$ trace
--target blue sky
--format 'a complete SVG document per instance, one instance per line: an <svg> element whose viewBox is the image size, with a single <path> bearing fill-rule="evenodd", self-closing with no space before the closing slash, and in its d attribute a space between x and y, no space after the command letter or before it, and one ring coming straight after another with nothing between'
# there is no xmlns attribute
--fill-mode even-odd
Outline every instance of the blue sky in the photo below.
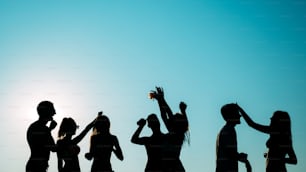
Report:
<svg viewBox="0 0 306 172"><path fill-rule="evenodd" d="M1 138L0 149L1 155L0 166L1 171L22 171L29 156L29 150L25 137L26 129L37 117L35 109L39 102L46 99L53 101L57 111L56 120L60 123L63 117L70 116L74 118L82 130L95 116L98 111L102 110L110 117L112 133L118 137L125 157L123 163L113 157L112 164L115 171L143 171L147 159L144 147L132 144L130 138L137 127L137 120L151 113L159 113L157 103L147 98L148 92L156 86L164 87L166 98L175 113L181 100L185 101L188 106L187 110L190 122L191 144L183 147L181 158L185 167L188 172L207 171L215 171L215 145L216 137L224 122L220 114L220 107L227 103L238 102L256 122L269 125L269 119L275 110L287 110L291 116L294 148L298 158L298 166L287 165L289 172L300 172L306 169L305 131L306 69L306 3L298 0L270 1L200 1L175 0L88 1L73 0L61 1L20 1L0 0L0 7L0 114ZM239 151L247 152L254 171L264 171L265 161L262 154L266 151L265 142L268 136L249 128L242 119L242 124L237 127ZM90 132L80 144L82 150L79 156L82 171L89 171L91 163L84 159L84 153L88 152ZM56 155L52 153L49 172L57 171ZM146 128L142 135L149 135L150 131ZM240 163L240 171L245 171L244 166ZM58 126L53 133L55 140Z"/></svg>

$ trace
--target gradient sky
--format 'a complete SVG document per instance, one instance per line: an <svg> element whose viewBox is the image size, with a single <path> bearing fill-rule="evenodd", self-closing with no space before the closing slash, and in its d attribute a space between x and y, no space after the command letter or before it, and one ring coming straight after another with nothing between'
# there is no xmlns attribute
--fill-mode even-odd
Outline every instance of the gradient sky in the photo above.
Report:
<svg viewBox="0 0 306 172"><path fill-rule="evenodd" d="M289 172L303 172L306 168L306 114L306 3L302 0L259 0L255 2L251 0L230 1L180 0L91 0L87 1L73 0L29 0L25 1L11 0L0 0L0 117L1 135L0 150L0 171L22 172L30 154L25 135L28 126L37 119L36 106L41 100L49 100L53 102L57 111L55 118L59 125L63 117L69 116L75 119L82 129L95 118L98 111L102 110L111 119L111 132L118 137L125 158L122 162L112 157L113 170L121 172L140 172L144 170L146 159L145 147L132 144L130 139L137 126L135 122L151 113L159 114L158 103L147 98L148 92L156 86L162 86L165 91L165 97L175 113L179 110L178 105L183 99L188 105L187 111L190 122L191 144L184 146L180 156L187 172L215 171L215 143L217 134L224 124L220 111L221 105L237 101L256 122L268 125L273 112L277 110L284 110L290 112L292 123L293 143L298 159L298 165L286 165ZM242 124L236 127L238 139L238 150L247 153L254 172L264 172L265 160L262 154L266 151L265 142L269 136L250 129L242 119ZM79 145L82 149L79 157L82 171L89 172L91 162L84 159L84 154L88 151L90 132ZM49 172L57 172L56 154L51 154ZM147 126L142 135L151 135ZM244 164L239 164L240 171L245 171ZM55 140L58 127L52 132ZM161 130L166 131L163 125Z"/></svg>

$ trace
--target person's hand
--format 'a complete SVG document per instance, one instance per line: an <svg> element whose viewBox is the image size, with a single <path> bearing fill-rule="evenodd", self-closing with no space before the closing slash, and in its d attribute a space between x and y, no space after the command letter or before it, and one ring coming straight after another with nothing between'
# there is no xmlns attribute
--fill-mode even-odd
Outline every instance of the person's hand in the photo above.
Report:
<svg viewBox="0 0 306 172"><path fill-rule="evenodd" d="M181 101L179 105L181 112L185 112L185 111L187 107L186 103L182 102Z"/></svg>
<svg viewBox="0 0 306 172"><path fill-rule="evenodd" d="M102 116L103 112L104 111L100 111L99 113L98 111L98 116Z"/></svg>
<svg viewBox="0 0 306 172"><path fill-rule="evenodd" d="M57 126L57 122L54 120L52 120L50 124L49 129L52 130Z"/></svg>
<svg viewBox="0 0 306 172"><path fill-rule="evenodd" d="M137 122L138 127L139 126L142 127L146 124L146 120L142 118Z"/></svg>
<svg viewBox="0 0 306 172"><path fill-rule="evenodd" d="M162 87L156 87L156 99L159 99L164 97L164 92Z"/></svg>
<svg viewBox="0 0 306 172"><path fill-rule="evenodd" d="M85 157L87 160L92 160L93 157L91 153L87 153L86 152Z"/></svg>
<svg viewBox="0 0 306 172"><path fill-rule="evenodd" d="M237 101L235 104L237 109L239 110L237 111L241 111L243 109L238 105Z"/></svg>
<svg viewBox="0 0 306 172"><path fill-rule="evenodd" d="M239 161L243 162L247 162L248 161L247 158L248 155L245 153L239 153Z"/></svg>

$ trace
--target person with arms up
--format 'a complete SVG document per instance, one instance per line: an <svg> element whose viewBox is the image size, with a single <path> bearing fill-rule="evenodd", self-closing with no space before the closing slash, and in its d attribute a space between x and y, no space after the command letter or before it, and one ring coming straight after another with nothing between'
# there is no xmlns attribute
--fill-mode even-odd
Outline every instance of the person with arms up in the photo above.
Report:
<svg viewBox="0 0 306 172"><path fill-rule="evenodd" d="M286 164L297 164L297 158L295 152L293 148L291 132L291 122L290 117L288 113L284 111L275 111L271 118L270 125L262 125L254 122L240 106L236 105L240 113L245 120L249 126L262 133L269 134L269 138L266 143L269 153L265 154L266 160L266 172L287 172L286 168Z"/></svg>
<svg viewBox="0 0 306 172"><path fill-rule="evenodd" d="M156 91L152 91L150 94L151 98L157 99L160 110L161 117L168 131L165 138L164 155L163 165L166 171L167 172L185 172L185 169L180 159L180 156L183 143L186 141L189 143L189 124L186 112L187 105L183 102L180 102L179 107L181 112L173 114L171 109L166 101L164 97L164 90L160 87L156 87Z"/></svg>
<svg viewBox="0 0 306 172"><path fill-rule="evenodd" d="M58 171L61 172L81 172L79 162L78 155L80 151L80 147L77 145L84 137L93 126L95 122L95 120L88 124L84 130L77 136L73 138L71 137L76 134L76 131L78 127L74 119L70 118L64 118L62 121L58 134L59 139L57 142L57 147L58 167Z"/></svg>

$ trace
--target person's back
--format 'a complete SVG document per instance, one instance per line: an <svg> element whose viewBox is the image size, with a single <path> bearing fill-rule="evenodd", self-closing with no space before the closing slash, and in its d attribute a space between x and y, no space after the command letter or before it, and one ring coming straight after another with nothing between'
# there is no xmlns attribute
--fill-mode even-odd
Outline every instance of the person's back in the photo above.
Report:
<svg viewBox="0 0 306 172"><path fill-rule="evenodd" d="M218 136L216 146L216 155L217 157L216 172L238 171L237 149L237 147L236 132L234 127L229 125L225 125L221 130Z"/></svg>
<svg viewBox="0 0 306 172"><path fill-rule="evenodd" d="M57 140L58 153L58 157L59 157L64 161L64 165L63 170L65 171L69 171L69 172L73 171L75 172L80 171L80 167L78 157L78 155L80 151L80 147L77 145L72 143L72 141L68 139Z"/></svg>
<svg viewBox="0 0 306 172"><path fill-rule="evenodd" d="M161 133L159 134L153 135L149 137L146 138L146 142L145 146L147 154L148 160L147 159L146 171L149 170L160 170L162 169L164 152L164 143L165 135Z"/></svg>
<svg viewBox="0 0 306 172"><path fill-rule="evenodd" d="M103 115L102 116L102 112L99 112L98 116L96 119L94 127L93 135L91 136L90 143L90 149L89 153L86 153L85 156L88 160L94 159L92 165L91 172L112 172L112 167L110 161L112 152L115 152L114 153L119 160L124 160L121 148L119 144L119 142L116 136L112 135L110 132L110 121L107 116Z"/></svg>
<svg viewBox="0 0 306 172"><path fill-rule="evenodd" d="M112 169L110 161L112 151L115 144L116 136L110 134L108 135L96 134L98 135L93 135L91 139L91 149L93 149L92 153L93 159L94 157L92 168L95 169L108 170Z"/></svg>

